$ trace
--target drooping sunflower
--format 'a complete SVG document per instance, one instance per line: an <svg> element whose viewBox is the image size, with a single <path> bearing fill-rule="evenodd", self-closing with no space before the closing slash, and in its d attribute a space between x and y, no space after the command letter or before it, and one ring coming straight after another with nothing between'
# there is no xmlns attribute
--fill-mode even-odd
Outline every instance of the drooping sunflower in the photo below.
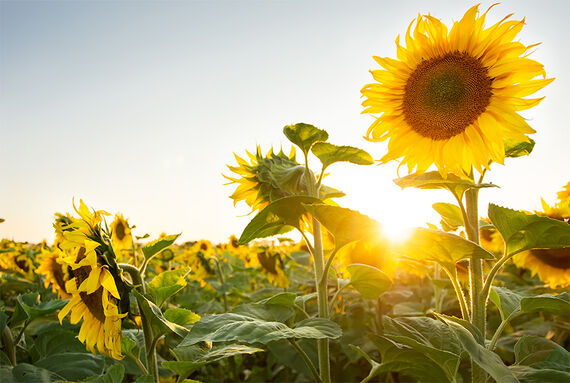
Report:
<svg viewBox="0 0 570 383"><path fill-rule="evenodd" d="M69 267L63 260L63 254L57 247L53 251L43 250L41 256L39 265L35 272L45 277L44 284L45 288L47 288L51 285L53 293L54 291L60 299L68 299L72 297L71 294L67 293L65 286L66 282L71 279L71 275Z"/></svg>
<svg viewBox="0 0 570 383"><path fill-rule="evenodd" d="M516 254L513 258L513 262L519 267L529 269L533 275L537 275L540 280L546 283L553 289L560 287L564 288L570 286L570 246L557 249L534 249ZM535 213L565 222L570 225L570 199L561 199L555 206L550 206L542 199L543 211Z"/></svg>
<svg viewBox="0 0 570 383"><path fill-rule="evenodd" d="M58 247L66 254L61 259L68 268L70 279L65 282L65 291L71 295L71 299L58 315L60 322L69 314L71 323L75 324L82 320L78 338L93 354L97 351L108 355L116 359L121 359L121 329L122 319L127 315L128 307L128 292L117 267L112 247L108 245L110 241L108 233L104 232L100 224L102 212L95 211L91 212L81 201L80 208L76 210L81 218L70 218L71 223L64 225L55 225L56 230L61 230L61 242ZM119 285L124 297L119 293Z"/></svg>
<svg viewBox="0 0 570 383"><path fill-rule="evenodd" d="M527 135L535 132L517 112L537 105L544 98L526 98L554 80L547 78L542 64L527 57L533 45L526 46L514 40L525 24L524 20L509 20L510 15L490 27L483 25L490 8L480 16L477 5L468 10L460 21L454 23L450 31L439 19L429 15L420 15L409 25L405 38L405 46L400 45L400 37L396 37L397 59L373 57L385 70L370 71L377 83L365 85L361 92L366 99L363 104L366 108L363 113L376 114L376 119L368 129L366 138L371 141L388 141L388 152L382 159L383 163L401 158L401 165L407 165L408 171L423 173L434 163L442 175L453 173L462 176L468 175L473 167L480 172L489 166L490 161L504 163L505 145L529 141Z"/></svg>
<svg viewBox="0 0 570 383"><path fill-rule="evenodd" d="M111 241L114 249L117 255L121 255L124 250L128 250L132 249L133 245L133 240L132 236L131 229L128 223L128 220L124 219L123 214L116 214L114 220L111 224Z"/></svg>

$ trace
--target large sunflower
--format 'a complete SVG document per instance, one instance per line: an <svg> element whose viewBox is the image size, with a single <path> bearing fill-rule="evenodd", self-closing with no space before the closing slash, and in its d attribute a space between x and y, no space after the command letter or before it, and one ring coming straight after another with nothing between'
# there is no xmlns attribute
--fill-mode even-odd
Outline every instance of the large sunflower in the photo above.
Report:
<svg viewBox="0 0 570 383"><path fill-rule="evenodd" d="M389 140L387 154L382 158L383 162L399 159L410 171L424 172L434 163L441 174L454 173L460 175L470 174L472 166L480 172L492 162L504 163L505 145L528 141L527 134L535 132L517 112L537 105L543 98L526 98L554 80L547 79L542 64L528 58L529 51L534 45L526 46L514 39L525 24L524 20L509 20L510 15L490 27L483 26L488 10L480 16L477 5L468 10L460 21L454 23L450 31L439 19L428 15L420 16L407 29L404 48L396 38L397 59L373 57L385 70L370 71L377 83L366 85L361 92L366 99L362 104L367 108L362 112L378 115L368 130L366 138L372 141Z"/></svg>
<svg viewBox="0 0 570 383"><path fill-rule="evenodd" d="M537 275L540 280L548 284L551 288L564 287L570 286L570 246L558 249L534 249L517 254L513 258L513 262L519 267L526 268L530 270L533 275ZM570 199L561 197L559 192L559 202L552 206L550 206L542 199L543 212L535 212L539 215L547 216L570 224Z"/></svg>
<svg viewBox="0 0 570 383"><path fill-rule="evenodd" d="M60 299L68 299L72 297L71 294L67 293L65 286L66 283L71 277L70 271L68 265L63 262L63 253L56 247L54 251L42 250L39 267L34 271L38 274L45 276L44 284L45 288L52 286L52 291L57 294Z"/></svg>

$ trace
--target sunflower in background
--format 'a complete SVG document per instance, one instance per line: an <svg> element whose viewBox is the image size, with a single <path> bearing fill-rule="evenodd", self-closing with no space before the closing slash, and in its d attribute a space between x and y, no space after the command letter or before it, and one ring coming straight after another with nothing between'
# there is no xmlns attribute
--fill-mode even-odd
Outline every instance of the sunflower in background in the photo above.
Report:
<svg viewBox="0 0 570 383"><path fill-rule="evenodd" d="M35 276L34 272L35 266L33 255L37 252L32 247L32 246L26 243L17 242L5 239L0 240L0 271L2 271L19 274L29 281L34 281Z"/></svg>
<svg viewBox="0 0 570 383"><path fill-rule="evenodd" d="M50 285L53 292L57 294L58 298L64 300L73 297L66 290L65 285L71 278L71 272L68 265L63 260L63 254L56 246L53 250L43 249L40 258L40 262L38 267L35 271L36 273L45 277L44 282L44 287L47 289Z"/></svg>
<svg viewBox="0 0 570 383"><path fill-rule="evenodd" d="M133 247L133 239L131 231L131 228L128 223L128 220L124 219L123 214L116 214L114 220L111 224L111 242L114 250L118 257L124 258Z"/></svg>
<svg viewBox="0 0 570 383"><path fill-rule="evenodd" d="M517 254L513 257L513 261L517 267L530 269L532 275L537 275L540 280L548 284L552 289L559 288L565 288L570 286L570 246L558 249L534 249ZM570 199L568 196L569 182L558 195L559 200L554 206L550 206L542 199L543 211L535 213L565 222L570 224Z"/></svg>
<svg viewBox="0 0 570 383"><path fill-rule="evenodd" d="M409 173L423 173L434 163L442 175L453 173L464 177L469 175L473 167L481 173L484 168L488 168L491 161L504 164L505 146L529 141L527 135L535 132L518 112L535 106L544 98L526 98L554 80L547 78L542 64L528 58L529 50L537 44L526 46L514 39L524 26L524 20L509 20L510 15L489 27L484 25L488 10L480 16L477 5L468 10L460 21L454 23L450 30L438 19L429 15L419 15L409 26L405 36L405 47L400 44L400 37L396 38L397 59L373 57L385 70L370 71L377 83L365 85L361 92L366 99L362 104L367 108L362 112L378 115L367 131L367 139L371 141L388 141L388 152L382 159L383 163L401 158L401 165L407 165Z"/></svg>
<svg viewBox="0 0 570 383"><path fill-rule="evenodd" d="M102 211L90 211L82 200L78 209L74 207L80 218L66 217L65 222L61 222L61 215L56 218L56 236L61 239L57 246L65 254L56 261L69 270L69 278L65 283L65 291L71 295L71 299L58 315L60 322L69 314L72 325L82 321L78 339L85 344L88 350L94 353L98 352L106 354L116 359L121 359L121 328L122 320L127 314L129 305L128 300L128 294L115 260L115 255L111 246L108 233L104 232L101 226L102 216L108 214ZM123 292L123 296L119 293L119 289Z"/></svg>
<svg viewBox="0 0 570 383"><path fill-rule="evenodd" d="M279 251L272 248L264 247L257 248L257 261L260 269L269 282L276 286L283 288L287 288L289 285L289 280L284 270L284 264ZM255 264L254 260L251 264Z"/></svg>
<svg viewBox="0 0 570 383"><path fill-rule="evenodd" d="M212 261L215 256L215 250L210 241L205 240L201 240L194 243L190 243L189 246L185 246L182 253L178 258L180 262L189 266L191 270L189 275L191 279L199 282L201 287L209 286L209 283L205 279L213 277L216 275L215 265Z"/></svg>

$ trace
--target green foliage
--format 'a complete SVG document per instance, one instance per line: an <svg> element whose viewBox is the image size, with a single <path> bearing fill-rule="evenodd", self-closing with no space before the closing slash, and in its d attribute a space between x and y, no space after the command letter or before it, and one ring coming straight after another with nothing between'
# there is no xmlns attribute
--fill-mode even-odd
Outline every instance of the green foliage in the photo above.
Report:
<svg viewBox="0 0 570 383"><path fill-rule="evenodd" d="M175 234L173 235L168 235L162 238L157 239L146 244L142 249L145 259L150 259L161 251L172 245L181 234Z"/></svg>
<svg viewBox="0 0 570 383"><path fill-rule="evenodd" d="M384 272L372 266L361 264L353 264L346 267L350 275L350 283L365 299L376 299L383 293L389 290L392 285L392 281Z"/></svg>
<svg viewBox="0 0 570 383"><path fill-rule="evenodd" d="M566 317L570 317L570 297L567 291L556 296L549 294L544 294L536 296L530 296L522 298L520 303L522 312L532 312L541 311L563 316Z"/></svg>
<svg viewBox="0 0 570 383"><path fill-rule="evenodd" d="M312 125L303 123L297 123L297 124L285 126L283 129L284 134L290 141L301 149L306 156L313 145L318 142L327 141L329 136L327 132Z"/></svg>
<svg viewBox="0 0 570 383"><path fill-rule="evenodd" d="M312 214L334 237L336 250L338 250L347 244L351 242L365 238L376 237L380 234L380 226L378 222L354 210L326 204L315 203L310 205L305 206L306 210Z"/></svg>
<svg viewBox="0 0 570 383"><path fill-rule="evenodd" d="M92 377L88 379L83 380L83 382L100 383L122 383L125 372L125 368L119 364L113 364L107 368L104 374L97 376Z"/></svg>
<svg viewBox="0 0 570 383"><path fill-rule="evenodd" d="M311 150L314 155L319 158L323 166L323 169L336 162L349 162L360 165L369 165L374 163L372 157L365 151L361 149L349 146L338 146L333 144L322 142L318 142L312 146Z"/></svg>
<svg viewBox="0 0 570 383"><path fill-rule="evenodd" d="M463 218L461 211L459 207L453 204L449 203L436 203L431 206L441 216L442 220L442 225L445 224L451 230L455 230L464 225Z"/></svg>
<svg viewBox="0 0 570 383"><path fill-rule="evenodd" d="M244 230L239 240L240 245L246 244L252 240L258 238L263 238L283 233L289 231L291 227L300 229L300 219L306 212L304 204L309 204L322 202L319 199L306 196L293 196L291 197L285 197L273 202L268 205L251 220Z"/></svg>
<svg viewBox="0 0 570 383"><path fill-rule="evenodd" d="M459 177L449 173L446 178L442 177L440 173L436 171L419 174L414 174L393 180L400 188L413 187L423 189L446 189L453 193L458 199L462 198L464 193L469 189L480 188L497 187L497 185L491 184L478 184L468 180Z"/></svg>
<svg viewBox="0 0 570 383"><path fill-rule="evenodd" d="M156 276L148 285L149 291L155 299L156 304L160 306L169 298L185 287L187 285L186 276L191 270L183 267L178 269L164 272Z"/></svg>
<svg viewBox="0 0 570 383"><path fill-rule="evenodd" d="M502 236L506 244L507 254L512 255L527 250L538 248L560 248L570 246L570 225L564 222L547 217L530 214L498 206L494 204L490 204L488 213L489 217Z"/></svg>
<svg viewBox="0 0 570 383"><path fill-rule="evenodd" d="M181 337L185 336L188 330L181 326L167 320L163 315L159 307L136 290L131 291L134 295L142 312L149 320L155 337L165 334L173 333Z"/></svg>
<svg viewBox="0 0 570 383"><path fill-rule="evenodd" d="M520 157L525 155L529 155L532 151L535 145L535 140L528 138L529 141L517 142L505 142L505 157L513 158Z"/></svg>
<svg viewBox="0 0 570 383"><path fill-rule="evenodd" d="M397 250L404 255L416 259L434 261L446 266L450 271L454 271L456 262L465 259L495 259L494 255L475 243L454 234L448 233L442 231L422 228L414 229L414 231L412 235L405 245L402 246Z"/></svg>
<svg viewBox="0 0 570 383"><path fill-rule="evenodd" d="M181 342L180 346L188 346L202 341L223 342L241 342L249 344L256 343L266 344L272 341L283 339L296 339L300 338L319 339L331 338L335 339L341 336L341 329L336 323L322 318L307 319L298 323L292 328L280 322L270 322L247 316L233 313L211 315L203 318L194 325L189 335Z"/></svg>
<svg viewBox="0 0 570 383"><path fill-rule="evenodd" d="M53 300L39 303L39 294L34 293L19 295L16 300L16 306L15 311L10 320L10 325L14 326L25 321L30 321L50 314L64 307L67 303L67 301Z"/></svg>
<svg viewBox="0 0 570 383"><path fill-rule="evenodd" d="M200 316L190 310L184 308L180 308L171 308L167 309L164 313L164 317L169 321L176 324L183 326L192 324L196 322L200 319Z"/></svg>

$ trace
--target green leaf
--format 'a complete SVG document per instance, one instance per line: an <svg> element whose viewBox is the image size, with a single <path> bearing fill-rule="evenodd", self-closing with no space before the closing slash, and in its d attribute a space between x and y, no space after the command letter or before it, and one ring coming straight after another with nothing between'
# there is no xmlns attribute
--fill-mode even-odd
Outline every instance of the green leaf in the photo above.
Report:
<svg viewBox="0 0 570 383"><path fill-rule="evenodd" d="M513 314L520 312L520 303L523 296L510 290L506 288L500 287L492 287L489 298L496 305L499 310L501 317L503 321L505 320Z"/></svg>
<svg viewBox="0 0 570 383"><path fill-rule="evenodd" d="M40 367L25 363L21 363L12 368L12 376L13 382L24 383L46 383L60 381L62 377L50 371Z"/></svg>
<svg viewBox="0 0 570 383"><path fill-rule="evenodd" d="M320 199L306 196L293 196L291 197L284 197L269 204L254 217L245 228L239 240L239 245L244 245L254 239L276 235L282 233L284 228L288 226L300 229L300 220L306 210L303 204L321 203Z"/></svg>
<svg viewBox="0 0 570 383"><path fill-rule="evenodd" d="M452 270L455 270L455 264L461 260L470 258L479 259L495 259L494 255L475 243L457 235L437 230L421 228L417 228L413 232L410 238L406 243L399 247L398 251L404 255L416 259L434 261L444 265Z"/></svg>
<svg viewBox="0 0 570 383"><path fill-rule="evenodd" d="M190 268L185 268L184 267L177 269L164 272L157 275L148 285L149 292L151 293L156 300L156 304L160 306L170 297L182 289L187 285L186 276L190 271Z"/></svg>
<svg viewBox="0 0 570 383"><path fill-rule="evenodd" d="M523 312L532 312L543 311L562 316L569 317L570 315L570 297L567 291L556 296L549 294L544 294L536 296L526 297L522 298L520 304Z"/></svg>
<svg viewBox="0 0 570 383"><path fill-rule="evenodd" d="M535 140L528 138L529 141L517 142L505 142L505 157L513 158L520 157L525 155L529 155L532 151L535 145Z"/></svg>
<svg viewBox="0 0 570 383"><path fill-rule="evenodd" d="M349 162L360 165L369 165L374 163L373 158L365 151L361 149L349 146L339 146L323 142L315 143L311 150L314 155L319 158L323 166L323 169L336 162Z"/></svg>
<svg viewBox="0 0 570 383"><path fill-rule="evenodd" d="M125 369L123 365L119 364L113 364L107 368L104 374L86 379L82 382L103 383L122 383L125 372Z"/></svg>
<svg viewBox="0 0 570 383"><path fill-rule="evenodd" d="M459 365L462 346L454 332L445 324L441 322L427 317L405 318L390 319L389 317L384 317L385 336L394 341L411 347L415 350L422 353L438 365L445 373L449 380L453 380L457 373Z"/></svg>
<svg viewBox="0 0 570 383"><path fill-rule="evenodd" d="M150 375L141 375L133 382L136 383L156 383L155 380L154 376Z"/></svg>
<svg viewBox="0 0 570 383"><path fill-rule="evenodd" d="M102 372L103 366L103 360L101 356L96 356L92 354L83 352L84 353L59 353L53 354L34 363L35 366L49 370L68 380L75 381L87 378L94 375L98 375Z"/></svg>
<svg viewBox="0 0 570 383"><path fill-rule="evenodd" d="M206 316L194 325L189 335L181 342L180 346L192 345L202 341L223 342L231 342L236 341L250 344L255 343L267 344L269 342L282 339L299 338L322 339L328 338L335 339L341 336L341 329L337 324L329 320L321 318L308 319L297 323L295 327L291 328L280 322L270 322L243 315L231 313Z"/></svg>
<svg viewBox="0 0 570 383"><path fill-rule="evenodd" d="M169 321L164 317L159 307L145 297L136 290L132 290L132 292L135 297L142 312L150 321L154 336L156 337L164 334L173 333L183 338L189 331L185 328Z"/></svg>
<svg viewBox="0 0 570 383"><path fill-rule="evenodd" d="M568 223L547 217L530 214L498 206L490 203L488 211L489 217L502 236L507 246L507 254L512 255L527 250L537 248L550 248L552 249L570 246L570 226Z"/></svg>
<svg viewBox="0 0 570 383"><path fill-rule="evenodd" d="M355 289L366 299L376 299L383 293L389 290L392 285L391 279L382 271L374 267L363 264L353 264L347 266L347 269L350 274L350 282Z"/></svg>
<svg viewBox="0 0 570 383"><path fill-rule="evenodd" d="M499 356L495 353L487 349L477 342L477 341L469 331L461 325L453 321L444 321L456 335L462 345L463 349L468 352L474 362L487 372L497 383L519 383L512 371L507 368Z"/></svg>
<svg viewBox="0 0 570 383"><path fill-rule="evenodd" d="M8 320L8 316L3 312L5 311L0 311L0 333L3 331L6 325Z"/></svg>
<svg viewBox="0 0 570 383"><path fill-rule="evenodd" d="M435 312L431 312L435 317L444 323L449 321L454 322L458 324L468 330L478 343L483 344L485 340L482 334L478 328L468 321L454 316L451 316Z"/></svg>
<svg viewBox="0 0 570 383"><path fill-rule="evenodd" d="M157 239L146 244L142 249L144 256L147 260L151 258L158 253L168 247L171 246L180 235L181 234L176 234L172 235L168 235L164 237Z"/></svg>
<svg viewBox="0 0 570 383"><path fill-rule="evenodd" d="M182 326L192 324L200 320L200 316L190 310L183 308L168 308L164 313L164 317L169 321Z"/></svg>
<svg viewBox="0 0 570 383"><path fill-rule="evenodd" d="M443 222L449 226L453 231L460 227L464 226L463 217L461 211L459 207L453 204L449 203L436 203L431 206L441 217Z"/></svg>
<svg viewBox="0 0 570 383"><path fill-rule="evenodd" d="M491 184L477 184L471 181L463 179L453 174L448 174L446 179L442 177L439 172L434 171L420 174L414 174L393 180L400 188L413 187L423 189L446 189L450 191L459 198L462 198L463 194L469 189L478 188L497 187L497 185Z"/></svg>
<svg viewBox="0 0 570 383"><path fill-rule="evenodd" d="M288 125L283 128L283 132L288 139L294 144L298 146L306 155L316 142L327 141L328 137L329 137L327 132L312 125L303 123L298 123L294 125Z"/></svg>
<svg viewBox="0 0 570 383"><path fill-rule="evenodd" d="M526 366L514 365L509 367L514 374L517 379L522 383L568 383L570 380L570 373L563 371L548 369L537 369Z"/></svg>
<svg viewBox="0 0 570 383"><path fill-rule="evenodd" d="M33 293L17 296L15 312L10 321L11 325L16 325L27 320L30 321L50 314L62 308L67 304L67 300L63 301L55 299L45 302L37 303L38 295L39 294Z"/></svg>
<svg viewBox="0 0 570 383"><path fill-rule="evenodd" d="M306 210L312 214L335 238L335 248L338 250L348 243L365 238L378 237L380 233L380 224L376 221L354 210L320 203L315 203L310 205L305 206Z"/></svg>
<svg viewBox="0 0 570 383"><path fill-rule="evenodd" d="M448 377L441 367L421 352L402 345L399 345L388 338L376 335L372 335L371 340L378 349L382 357L382 363L378 366L374 372L376 374L397 372L414 378L421 382L450 382Z"/></svg>
<svg viewBox="0 0 570 383"><path fill-rule="evenodd" d="M516 364L530 366L539 369L549 369L563 371L570 374L570 352L559 345L546 338L534 336L523 336L514 346Z"/></svg>
<svg viewBox="0 0 570 383"><path fill-rule="evenodd" d="M183 380L189 376L195 371L207 363L206 361L197 362L193 361L163 361L161 366L179 375L179 379Z"/></svg>
<svg viewBox="0 0 570 383"><path fill-rule="evenodd" d="M297 296L295 293L289 292L282 292L268 298L259 301L256 303L263 304L277 305L292 306L295 304L295 300Z"/></svg>

